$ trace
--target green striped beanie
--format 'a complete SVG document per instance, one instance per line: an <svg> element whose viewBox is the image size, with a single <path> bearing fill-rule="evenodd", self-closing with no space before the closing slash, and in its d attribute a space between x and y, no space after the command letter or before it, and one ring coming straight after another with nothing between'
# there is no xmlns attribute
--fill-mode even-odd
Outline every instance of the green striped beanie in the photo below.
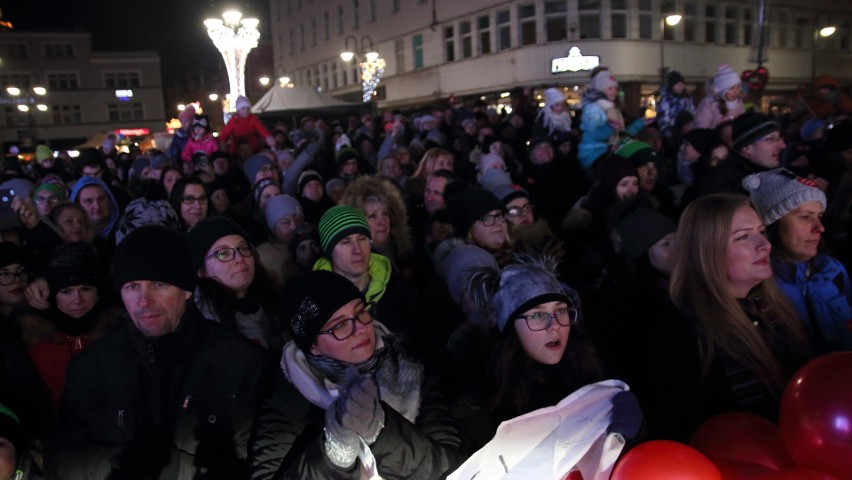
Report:
<svg viewBox="0 0 852 480"><path fill-rule="evenodd" d="M366 218L361 211L351 206L345 205L338 205L327 210L320 219L318 227L321 246L326 256L331 257L331 252L339 241L345 237L352 234L359 233L371 238L370 228Z"/></svg>

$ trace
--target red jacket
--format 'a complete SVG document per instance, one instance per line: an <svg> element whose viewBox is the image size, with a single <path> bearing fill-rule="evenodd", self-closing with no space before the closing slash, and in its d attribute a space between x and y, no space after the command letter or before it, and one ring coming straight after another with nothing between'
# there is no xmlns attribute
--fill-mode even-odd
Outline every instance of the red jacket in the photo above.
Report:
<svg viewBox="0 0 852 480"><path fill-rule="evenodd" d="M181 156L182 161L189 162L192 160L192 154L198 151L203 151L208 155L210 155L220 148L218 142L211 134L206 134L201 139L197 140L191 137L188 140L182 151Z"/></svg>
<svg viewBox="0 0 852 480"><path fill-rule="evenodd" d="M220 133L220 140L223 144L231 140L229 151L232 154L236 152L236 145L240 139L247 139L250 143L252 152L256 152L260 150L266 138L271 136L259 119L259 118L250 113L247 117L233 116Z"/></svg>

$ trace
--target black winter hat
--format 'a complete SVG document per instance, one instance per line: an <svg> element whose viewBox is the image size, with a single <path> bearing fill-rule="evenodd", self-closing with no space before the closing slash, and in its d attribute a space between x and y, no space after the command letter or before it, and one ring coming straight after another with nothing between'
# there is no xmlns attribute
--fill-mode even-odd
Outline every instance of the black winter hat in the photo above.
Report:
<svg viewBox="0 0 852 480"><path fill-rule="evenodd" d="M360 299L364 302L364 297L352 282L339 274L328 271L319 270L306 272L298 275L289 280L284 288L283 317L283 322L293 340L300 349L307 354L312 346L319 331L338 309L355 299Z"/></svg>
<svg viewBox="0 0 852 480"><path fill-rule="evenodd" d="M670 91L677 83L681 83L685 82L683 75L679 71L673 70L667 75L667 86Z"/></svg>
<svg viewBox="0 0 852 480"><path fill-rule="evenodd" d="M463 236L467 234L476 221L489 212L495 210L505 212L506 208L504 204L492 193L486 190L478 188L468 188L452 194L446 198L446 208L450 218L451 223L458 234Z"/></svg>
<svg viewBox="0 0 852 480"><path fill-rule="evenodd" d="M751 112L746 112L735 119L733 123L732 130L733 151L737 152L761 138L773 132L779 132L781 128L779 124L770 117L761 113Z"/></svg>
<svg viewBox="0 0 852 480"><path fill-rule="evenodd" d="M204 258L212 245L221 238L228 235L238 235L250 243L251 241L249 236L242 227L232 220L226 217L208 217L198 222L195 227L190 230L187 235L192 252L192 265L194 270L200 268L204 262Z"/></svg>
<svg viewBox="0 0 852 480"><path fill-rule="evenodd" d="M301 195L305 186L310 182L315 180L323 184L324 180L322 176L315 170L306 170L299 176L298 183L298 194Z"/></svg>
<svg viewBox="0 0 852 480"><path fill-rule="evenodd" d="M177 230L158 225L147 225L134 230L117 246L113 260L113 280L116 291L120 291L125 283L142 280L157 281L173 285L185 291L194 292L197 274L192 264L192 251L186 237Z"/></svg>
<svg viewBox="0 0 852 480"><path fill-rule="evenodd" d="M100 286L101 280L100 262L97 255L92 246L85 242L73 242L59 245L53 251L46 270L46 277L51 297L55 297L56 293L65 288L78 285Z"/></svg>
<svg viewBox="0 0 852 480"><path fill-rule="evenodd" d="M625 253L631 258L636 260L656 243L667 235L676 231L676 224L668 217L650 208L640 207L624 216L616 228L621 237Z"/></svg>

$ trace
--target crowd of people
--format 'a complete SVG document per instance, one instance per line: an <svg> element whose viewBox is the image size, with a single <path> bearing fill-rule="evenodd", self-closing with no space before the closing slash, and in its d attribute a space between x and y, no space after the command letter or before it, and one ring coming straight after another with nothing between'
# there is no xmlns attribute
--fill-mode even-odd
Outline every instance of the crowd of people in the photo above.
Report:
<svg viewBox="0 0 852 480"><path fill-rule="evenodd" d="M820 354L852 349L852 287L849 277L852 183L852 104L835 78L817 77L812 98L800 98L781 119L754 110L733 67L721 64L699 103L676 70L661 89L657 115L624 118L616 75L604 66L591 71L578 111L569 108L561 89L547 88L540 107L527 88L512 91L510 112L500 113L480 102L465 106L431 105L409 115L398 111L349 116L348 123L305 115L294 129L277 123L270 132L241 96L235 115L215 137L208 117L188 107L167 151L118 148L113 137L73 157L40 144L32 165L7 156L0 181L0 478L103 479L443 478L494 437L499 423L554 404L586 385L617 378L629 386L612 396L610 426L630 447L652 438L687 441L702 421L722 412L747 411L775 420L784 386L797 369Z"/></svg>

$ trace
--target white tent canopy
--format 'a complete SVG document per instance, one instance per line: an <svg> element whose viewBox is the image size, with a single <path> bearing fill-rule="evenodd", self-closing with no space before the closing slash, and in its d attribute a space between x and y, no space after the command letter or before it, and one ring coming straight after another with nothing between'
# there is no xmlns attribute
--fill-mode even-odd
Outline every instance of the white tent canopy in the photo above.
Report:
<svg viewBox="0 0 852 480"><path fill-rule="evenodd" d="M335 110L358 109L360 104L342 101L317 91L315 88L307 86L282 87L277 85L268 90L264 95L252 108L252 112L256 114L282 112L317 110Z"/></svg>

